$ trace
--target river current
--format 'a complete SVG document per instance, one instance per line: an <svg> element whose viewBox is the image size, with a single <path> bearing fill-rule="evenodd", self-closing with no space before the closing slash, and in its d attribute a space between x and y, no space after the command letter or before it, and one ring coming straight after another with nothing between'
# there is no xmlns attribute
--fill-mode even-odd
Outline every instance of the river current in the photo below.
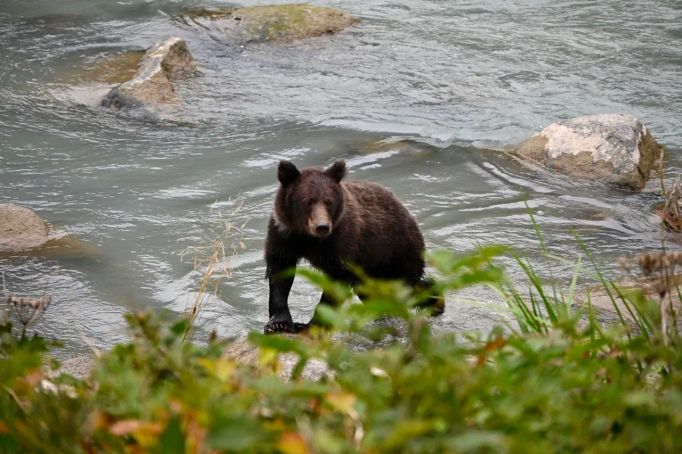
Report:
<svg viewBox="0 0 682 454"><path fill-rule="evenodd" d="M234 48L174 18L186 7L224 5L216 1L1 0L0 9L0 203L17 203L34 209L58 231L91 245L97 250L74 256L1 256L0 265L7 290L29 295L52 294L54 302L35 329L65 342L65 355L108 346L126 337L122 314L133 308L157 308L179 313L192 301L201 282L187 249L208 246L226 222L238 228L225 242L231 274L220 287L220 297L207 299L200 323L202 334L214 329L222 336L240 335L263 326L267 319L267 292L262 255L265 229L277 184L277 161L288 158L300 166L327 165L335 159L346 159L351 179L376 181L392 189L418 219L429 248L467 252L480 244L505 243L526 252L537 268L568 284L580 250L574 236L581 237L606 275L619 277L618 256L661 248L664 235L654 209L661 200L655 174L643 192L631 192L595 183L585 183L523 166L503 152L552 122L584 114L622 112L637 116L667 148L665 182L672 182L682 170L682 4L678 1L416 1L351 0L314 2L347 10L362 21L341 34L284 45L260 44ZM178 85L182 105L173 118L153 121L88 105L72 74L109 53L143 49L171 35L185 38L202 73ZM449 297L447 313L433 322L441 330L485 329L505 318L505 308L486 292L471 291L461 299ZM298 279L289 302L295 319L307 320L319 293ZM568 260L546 266L525 203L532 208L552 251ZM511 265L511 278L522 283L522 274Z"/></svg>

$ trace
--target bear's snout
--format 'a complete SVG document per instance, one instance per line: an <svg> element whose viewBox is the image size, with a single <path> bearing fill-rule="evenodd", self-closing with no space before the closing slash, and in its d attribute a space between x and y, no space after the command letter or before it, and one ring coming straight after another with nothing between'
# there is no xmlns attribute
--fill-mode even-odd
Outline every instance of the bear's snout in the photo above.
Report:
<svg viewBox="0 0 682 454"><path fill-rule="evenodd" d="M319 236L323 237L328 235L330 232L330 226L327 224L318 224L316 227L316 232Z"/></svg>
<svg viewBox="0 0 682 454"><path fill-rule="evenodd" d="M308 222L308 230L311 235L320 238L324 238L330 235L332 230L332 223L328 211L323 203L318 203L313 206Z"/></svg>

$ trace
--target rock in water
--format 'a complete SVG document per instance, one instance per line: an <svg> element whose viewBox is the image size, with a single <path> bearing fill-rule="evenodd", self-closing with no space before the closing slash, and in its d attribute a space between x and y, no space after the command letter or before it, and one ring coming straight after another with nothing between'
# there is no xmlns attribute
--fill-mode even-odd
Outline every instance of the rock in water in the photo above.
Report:
<svg viewBox="0 0 682 454"><path fill-rule="evenodd" d="M553 123L521 144L516 151L521 156L539 163L546 167L580 179L598 180L635 189L643 189L655 160L659 157L660 147L648 130L640 121L631 116L623 114L601 114L579 117Z"/></svg>
<svg viewBox="0 0 682 454"><path fill-rule="evenodd" d="M49 231L48 224L42 219L32 210L28 208L13 204L0 204L0 252L18 251L37 247L48 241L48 235Z"/></svg>
<svg viewBox="0 0 682 454"><path fill-rule="evenodd" d="M246 364L257 365L260 352L260 348L252 343L247 339L237 339L230 344L224 352L224 356L233 360L241 364ZM291 380L295 368L300 358L296 353L279 353L277 357L279 368L279 377L285 380ZM318 381L327 373L329 369L326 363L318 359L310 359L304 368L301 372L301 378L312 381ZM295 335L284 335L280 334L280 336L291 337Z"/></svg>
<svg viewBox="0 0 682 454"><path fill-rule="evenodd" d="M187 24L193 23L214 33L220 34L229 44L240 45L257 42L290 42L306 38L336 33L358 22L356 18L341 10L302 3L300 4L291 4L260 6L240 8L229 8L216 10L210 9L190 10L182 17Z"/></svg>
<svg viewBox="0 0 682 454"><path fill-rule="evenodd" d="M111 85L123 83L131 79L137 73L139 64L145 54L145 50L126 50L112 54L103 56L82 66L78 65L59 72L56 77L59 82L71 85L85 85L100 84Z"/></svg>
<svg viewBox="0 0 682 454"><path fill-rule="evenodd" d="M138 71L132 79L113 88L102 100L101 105L105 107L112 107L118 109L130 107L143 107L176 103L175 91L172 83L183 75L195 71L195 65L186 43L182 38L174 37L156 44L147 50L138 66Z"/></svg>

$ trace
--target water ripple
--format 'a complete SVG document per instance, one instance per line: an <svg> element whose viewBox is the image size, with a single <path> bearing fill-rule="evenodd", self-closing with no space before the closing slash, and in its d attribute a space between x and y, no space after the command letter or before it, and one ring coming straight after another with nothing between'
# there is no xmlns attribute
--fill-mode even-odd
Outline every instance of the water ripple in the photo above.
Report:
<svg viewBox="0 0 682 454"><path fill-rule="evenodd" d="M250 46L236 50L171 18L190 1L39 0L35 2L3 0L0 5L0 164L0 202L16 202L36 209L59 230L99 246L101 257L77 259L0 256L0 267L12 289L28 294L53 293L57 302L38 329L66 341L70 350L109 345L125 335L120 314L131 307L164 307L175 312L196 294L194 270L178 257L185 248L208 243L221 216L243 228L236 241L244 246L230 261L237 271L209 303L201 326L230 336L261 327L266 317L267 296L262 255L264 233L277 184L276 165L283 158L301 165L325 165L337 158L347 159L351 178L377 181L391 188L415 214L430 248L471 249L482 243L505 243L527 252L545 271L527 206L534 212L552 250L573 259L581 253L574 236L583 238L607 273L617 274L616 256L659 247L663 235L653 212L659 200L655 181L641 193L630 193L595 183L581 183L522 165L497 149L507 149L554 120L598 112L626 112L641 118L668 150L668 181L682 173L682 86L679 82L682 47L673 45L681 35L682 11L677 2L494 2L490 0L462 2L362 0L320 2L348 9L363 21L342 34L293 44ZM98 108L93 87L69 85L63 75L113 52L142 49L170 35L186 38L202 73L176 87L183 104L169 119L141 118ZM491 303L456 306L437 322L439 329L483 328ZM298 280L291 299L294 316L307 319L319 294ZM571 266L556 267L554 276L571 276ZM491 296L479 292L468 297L485 301ZM511 267L511 277L520 281L520 271Z"/></svg>

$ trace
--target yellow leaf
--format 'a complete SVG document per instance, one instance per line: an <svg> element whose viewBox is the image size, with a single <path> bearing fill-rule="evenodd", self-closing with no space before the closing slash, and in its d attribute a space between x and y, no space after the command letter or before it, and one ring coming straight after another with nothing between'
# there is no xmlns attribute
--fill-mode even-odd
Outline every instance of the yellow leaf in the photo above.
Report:
<svg viewBox="0 0 682 454"><path fill-rule="evenodd" d="M157 422L146 422L138 420L129 419L125 420L121 420L111 425L109 429L112 434L119 436L125 436L132 435L140 445L149 446L155 443L163 428L161 424Z"/></svg>
<svg viewBox="0 0 682 454"><path fill-rule="evenodd" d="M326 397L326 401L329 405L338 410L344 413L349 413L353 408L353 406L357 400L355 395L345 392L340 391L336 392L332 392L328 393Z"/></svg>
<svg viewBox="0 0 682 454"><path fill-rule="evenodd" d="M165 426L158 422L145 422L140 425L140 427L134 430L132 434L139 444L142 446L150 447L155 445L158 441L158 437L162 432Z"/></svg>
<svg viewBox="0 0 682 454"><path fill-rule="evenodd" d="M228 358L221 358L217 360L204 359L200 359L199 362L201 365L203 367L221 381L224 382L228 381L232 376L236 368L235 362Z"/></svg>
<svg viewBox="0 0 682 454"><path fill-rule="evenodd" d="M268 348L260 348L259 360L260 364L264 366L275 366L279 365L277 359L278 353L276 350Z"/></svg>
<svg viewBox="0 0 682 454"><path fill-rule="evenodd" d="M285 454L308 454L309 450L306 442L304 438L299 434L295 432L284 432L280 437L278 441L277 446L280 451Z"/></svg>

